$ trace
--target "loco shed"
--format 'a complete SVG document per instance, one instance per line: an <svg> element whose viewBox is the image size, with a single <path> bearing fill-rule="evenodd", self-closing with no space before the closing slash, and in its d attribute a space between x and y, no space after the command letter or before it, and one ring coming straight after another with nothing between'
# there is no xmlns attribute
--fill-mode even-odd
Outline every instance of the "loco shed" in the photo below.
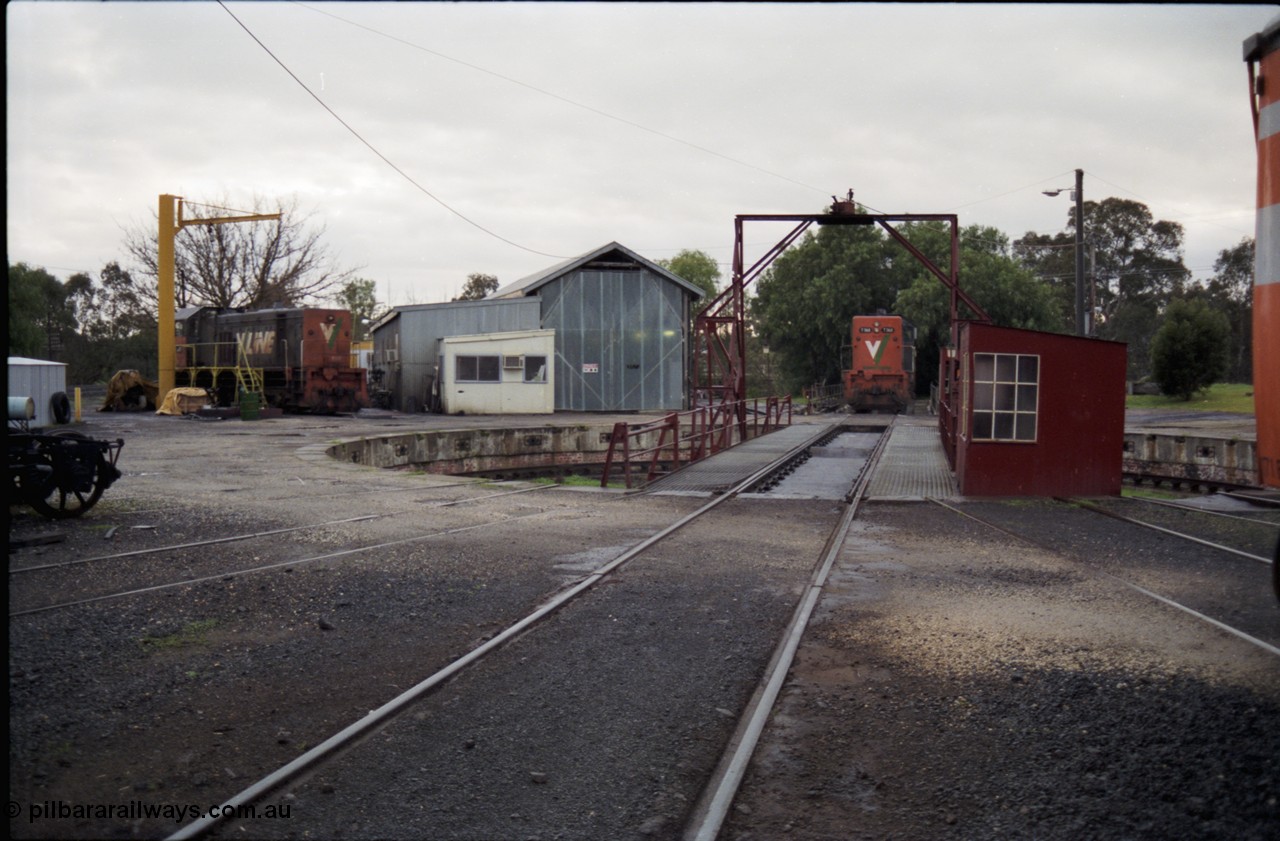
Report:
<svg viewBox="0 0 1280 841"><path fill-rule="evenodd" d="M184 309L177 314L175 385L204 388L214 395L219 405L234 405L241 392L259 392L266 404L288 411L322 413L349 412L368 406L366 370L350 366L353 318L348 310L305 308L282 308L250 311L202 307Z"/></svg>

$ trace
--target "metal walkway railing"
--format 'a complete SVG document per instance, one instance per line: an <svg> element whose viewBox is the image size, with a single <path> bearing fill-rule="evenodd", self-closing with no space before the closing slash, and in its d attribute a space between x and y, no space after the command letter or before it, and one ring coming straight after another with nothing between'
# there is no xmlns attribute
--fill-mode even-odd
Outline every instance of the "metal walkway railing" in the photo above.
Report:
<svg viewBox="0 0 1280 841"><path fill-rule="evenodd" d="M601 487L606 487L614 468L621 468L627 488L632 488L632 465L647 466L645 482L653 481L664 464L674 470L750 439L790 424L792 419L791 397L766 397L762 413L759 399L706 406L689 411L669 414L659 420L638 424L619 422L614 425L601 479ZM745 407L750 416L746 425L739 423L739 411Z"/></svg>

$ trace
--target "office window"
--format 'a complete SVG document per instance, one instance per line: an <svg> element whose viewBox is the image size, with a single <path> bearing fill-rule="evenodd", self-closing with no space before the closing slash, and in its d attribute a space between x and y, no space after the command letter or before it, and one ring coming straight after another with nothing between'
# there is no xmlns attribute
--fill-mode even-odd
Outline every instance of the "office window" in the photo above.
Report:
<svg viewBox="0 0 1280 841"><path fill-rule="evenodd" d="M501 382L501 356L488 356L460 355L455 357L455 382Z"/></svg>
<svg viewBox="0 0 1280 841"><path fill-rule="evenodd" d="M973 361L972 441L987 441L1035 442L1037 435L1038 379L1039 356L1034 355L974 353Z"/></svg>
<svg viewBox="0 0 1280 841"><path fill-rule="evenodd" d="M547 356L534 356L526 355L524 358L524 382L529 383L543 383L547 382Z"/></svg>

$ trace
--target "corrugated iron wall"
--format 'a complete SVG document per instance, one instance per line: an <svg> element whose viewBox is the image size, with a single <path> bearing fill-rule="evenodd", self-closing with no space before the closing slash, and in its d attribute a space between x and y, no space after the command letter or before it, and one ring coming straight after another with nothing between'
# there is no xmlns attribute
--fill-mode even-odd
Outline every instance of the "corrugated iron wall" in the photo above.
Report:
<svg viewBox="0 0 1280 841"><path fill-rule="evenodd" d="M539 328L539 302L537 298L456 302L434 305L418 305L399 308L399 317L375 334L375 364L388 370L388 387L393 391L396 410L412 412L425 410L436 375L439 339L452 336L535 330ZM387 350L393 350L396 359L387 359Z"/></svg>
<svg viewBox="0 0 1280 841"><path fill-rule="evenodd" d="M687 294L676 285L643 269L581 269L544 285L538 290L542 301L542 328L556 330L556 408L569 411L634 411L679 410L684 408L687 317Z"/></svg>

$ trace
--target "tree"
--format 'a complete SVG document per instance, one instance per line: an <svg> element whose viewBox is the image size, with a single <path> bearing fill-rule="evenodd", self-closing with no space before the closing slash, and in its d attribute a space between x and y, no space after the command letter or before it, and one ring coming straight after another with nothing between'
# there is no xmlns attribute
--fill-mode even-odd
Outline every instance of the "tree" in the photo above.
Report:
<svg viewBox="0 0 1280 841"><path fill-rule="evenodd" d="M1176 298L1166 309L1163 320L1152 341L1151 363L1154 378L1164 394L1177 396L1189 401L1193 395L1218 381L1227 368L1230 326L1225 315L1214 310L1202 300Z"/></svg>
<svg viewBox="0 0 1280 841"><path fill-rule="evenodd" d="M852 316L890 307L904 278L894 271L887 253L885 239L874 226L821 226L816 234L806 233L800 242L783 253L758 281L752 307L761 340L776 361L774 370L785 389L792 392L815 383L836 382L847 359Z"/></svg>
<svg viewBox="0 0 1280 841"><path fill-rule="evenodd" d="M79 323L78 332L64 332L64 353L62 358L68 365L68 378L76 382L102 382L120 369L135 369L154 377L157 363L156 316L136 296L132 277L114 261L103 267L97 283L87 272L73 274L64 285L67 300L72 303Z"/></svg>
<svg viewBox="0 0 1280 841"><path fill-rule="evenodd" d="M468 276L461 295L452 300L457 301L482 300L499 288L499 281L496 276L480 273L473 273Z"/></svg>
<svg viewBox="0 0 1280 841"><path fill-rule="evenodd" d="M356 341L366 341L369 336L371 324L378 316L378 304L376 300L376 283L372 280L358 278L347 282L333 298L339 305L351 312L354 325L352 338Z"/></svg>
<svg viewBox="0 0 1280 841"><path fill-rule="evenodd" d="M87 339L94 341L121 339L149 329L154 331L157 319L154 309L139 297L133 276L112 260L100 272L97 284L88 273L76 273L66 283L69 297L75 301L80 323L80 332Z"/></svg>
<svg viewBox="0 0 1280 841"><path fill-rule="evenodd" d="M788 390L816 383L834 383L850 362L851 322L854 315L893 311L908 318L917 328L917 386L923 393L936 376L939 348L949 341L949 292L914 255L875 226L823 226L817 235L809 234L779 258L760 281L753 307L763 342L777 358L776 369ZM1049 288L1010 256L1008 237L993 228L973 226L960 231L961 265L958 269L963 287L1002 325L1044 330L1061 328L1061 318ZM950 260L950 226L935 221L900 225L895 229L935 265L946 271Z"/></svg>
<svg viewBox="0 0 1280 841"><path fill-rule="evenodd" d="M225 199L215 204L185 202L184 208L202 208L204 218L280 212L280 220L183 227L175 238L175 294L177 306L204 305L228 308L241 307L250 309L300 305L330 293L352 279L354 270L338 268L322 241L324 227L310 225L310 216L299 212L296 201L277 201L269 208L266 201L256 196L249 211L229 211L220 206L230 203ZM136 271L130 274L135 296L152 313L157 309L158 220L149 225L125 230L124 248L136 264Z"/></svg>
<svg viewBox="0 0 1280 841"><path fill-rule="evenodd" d="M1189 287L1186 294L1188 298L1199 298L1226 317L1230 326L1230 336L1228 342L1228 366L1224 378L1230 382L1247 383L1252 381L1252 297L1254 274L1255 244L1253 238L1245 238L1232 248L1222 250L1214 265L1215 275L1203 286Z"/></svg>
<svg viewBox="0 0 1280 841"><path fill-rule="evenodd" d="M69 298L67 288L44 268L37 268L21 262L8 265L9 351L11 355L38 357L60 362L66 337L74 332L78 325L74 300Z"/></svg>
<svg viewBox="0 0 1280 841"><path fill-rule="evenodd" d="M1065 326L1058 299L1053 288L1013 258L1007 236L993 228L972 226L960 232L960 277L962 288L985 310L995 325L1043 331L1063 331ZM893 310L911 321L917 328L917 388L922 392L936 377L941 348L950 342L950 294L945 285L921 268L909 287L899 292Z"/></svg>
<svg viewBox="0 0 1280 841"><path fill-rule="evenodd" d="M718 283L721 277L720 269L714 258L702 251L685 249L671 258L657 260L656 264L702 289L706 297L694 307L700 307L710 302L719 292Z"/></svg>
<svg viewBox="0 0 1280 841"><path fill-rule="evenodd" d="M1180 293L1191 275L1182 262L1182 226L1175 222L1154 220L1147 206L1139 202L1111 197L1098 202L1083 202L1085 244L1093 247L1095 270L1096 336L1129 343L1129 378L1140 379L1149 372L1150 343L1159 321L1159 312L1172 296ZM1075 257L1074 249L1075 209L1068 211L1067 231L1052 237L1029 233L1014 244L1014 256L1052 285L1066 319L1073 320L1074 307Z"/></svg>
<svg viewBox="0 0 1280 841"><path fill-rule="evenodd" d="M1012 244L1012 256L1021 265L1034 273L1039 280L1047 285L1061 314L1062 323L1055 328L1055 332L1075 332L1075 289L1075 250L1074 233L1067 232L1049 235L1029 232Z"/></svg>

